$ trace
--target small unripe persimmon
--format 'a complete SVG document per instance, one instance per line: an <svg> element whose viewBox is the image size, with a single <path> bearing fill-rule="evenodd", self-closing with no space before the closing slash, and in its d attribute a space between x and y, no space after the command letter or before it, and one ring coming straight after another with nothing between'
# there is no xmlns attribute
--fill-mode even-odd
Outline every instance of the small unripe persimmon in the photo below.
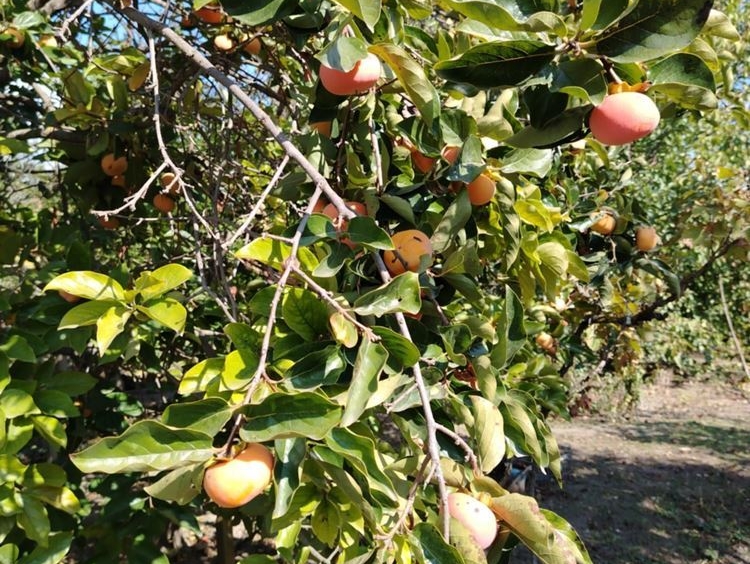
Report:
<svg viewBox="0 0 750 564"><path fill-rule="evenodd" d="M621 92L606 96L602 103L594 108L590 115L589 126L595 139L606 145L624 145L645 137L656 129L660 120L660 115L657 105L647 96L639 92Z"/></svg>
<svg viewBox="0 0 750 564"><path fill-rule="evenodd" d="M155 196L153 200L153 204L155 208L163 213L171 213L175 209L176 205L175 201L172 198L165 194L160 193Z"/></svg>
<svg viewBox="0 0 750 564"><path fill-rule="evenodd" d="M319 75L321 83L326 90L334 94L342 96L347 96L367 91L376 84L380 77L381 71L381 64L378 58L374 54L370 53L363 59L358 61L350 71L346 72L321 65Z"/></svg>
<svg viewBox="0 0 750 564"><path fill-rule="evenodd" d="M655 248L658 243L658 236L654 227L648 226L637 227L635 234L636 246L639 251L646 252Z"/></svg>
<svg viewBox="0 0 750 564"><path fill-rule="evenodd" d="M250 443L239 454L230 460L220 461L205 470L203 482L203 487L206 494L218 505L225 508L235 508L244 505L262 493L271 482L273 473L274 460L271 451L264 446L256 443Z"/></svg>
<svg viewBox="0 0 750 564"><path fill-rule="evenodd" d="M234 41L226 34L221 34L214 37L213 43L216 49L223 51L231 51L234 47Z"/></svg>
<svg viewBox="0 0 750 564"><path fill-rule="evenodd" d="M437 160L436 158L426 156L416 149L411 151L411 156L412 162L415 168L422 173L426 174L430 172L436 164Z"/></svg>
<svg viewBox="0 0 750 564"><path fill-rule="evenodd" d="M545 332L542 332L537 335L535 340L537 345L543 350L548 353L554 355L556 352L557 348L555 339L549 334Z"/></svg>
<svg viewBox="0 0 750 564"><path fill-rule="evenodd" d="M124 156L117 157L112 153L108 153L102 157L100 165L103 171L106 175L112 177L124 175L128 167L128 159Z"/></svg>
<svg viewBox="0 0 750 564"><path fill-rule="evenodd" d="M395 233L391 238L394 246L396 250L390 251L385 251L383 257L386 266L392 276L396 276L407 271L418 272L422 262L422 257L428 257L427 263L429 266L432 262L433 249L431 242L428 236L419 230L412 229Z"/></svg>
<svg viewBox="0 0 750 564"><path fill-rule="evenodd" d="M196 18L206 23L215 25L223 22L225 17L225 16L221 8L213 6L204 6L193 13Z"/></svg>
<svg viewBox="0 0 750 564"><path fill-rule="evenodd" d="M496 189L495 181L485 174L481 174L467 185L467 190L470 202L476 206L484 205L490 202L494 196Z"/></svg>
<svg viewBox="0 0 750 564"><path fill-rule="evenodd" d="M448 502L449 514L466 528L478 546L483 550L488 548L494 542L498 529L497 519L491 509L482 502L467 494L455 492L448 495Z"/></svg>
<svg viewBox="0 0 750 564"><path fill-rule="evenodd" d="M595 232L605 236L609 235L613 233L616 227L616 220L614 216L608 213L605 213L591 225L590 229Z"/></svg>
<svg viewBox="0 0 750 564"><path fill-rule="evenodd" d="M446 145L441 152L441 156L445 161L451 165L456 163L460 155L461 147L457 146L452 146Z"/></svg>
<svg viewBox="0 0 750 564"><path fill-rule="evenodd" d="M59 43L54 35L44 35L39 38L38 45L43 48L59 48Z"/></svg>
<svg viewBox="0 0 750 564"><path fill-rule="evenodd" d="M250 39L248 36L244 35L240 38L244 43L243 49L247 54L254 55L258 55L262 48L262 43L259 37L254 37Z"/></svg>
<svg viewBox="0 0 750 564"><path fill-rule="evenodd" d="M78 302L81 298L64 290L59 290L58 293L61 298L67 302L72 304Z"/></svg>

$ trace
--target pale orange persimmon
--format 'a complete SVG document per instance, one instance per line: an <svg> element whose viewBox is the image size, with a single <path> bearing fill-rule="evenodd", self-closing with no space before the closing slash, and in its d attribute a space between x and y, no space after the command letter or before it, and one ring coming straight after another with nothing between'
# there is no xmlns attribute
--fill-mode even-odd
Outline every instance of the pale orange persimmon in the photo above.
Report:
<svg viewBox="0 0 750 564"><path fill-rule="evenodd" d="M432 262L433 250L431 242L428 236L424 233L416 229L412 229L395 233L391 238L394 246L396 250L390 251L385 251L383 257L386 266L392 276L398 275L406 271L418 272L422 262L422 257L428 257L427 263L429 266Z"/></svg>
<svg viewBox="0 0 750 564"><path fill-rule="evenodd" d="M220 7L208 5L196 10L193 14L196 18L206 23L215 25L223 22L225 18L225 15Z"/></svg>
<svg viewBox="0 0 750 564"><path fill-rule="evenodd" d="M415 168L422 173L426 174L430 172L436 164L437 160L436 158L426 156L416 149L411 151L411 156L412 162Z"/></svg>
<svg viewBox="0 0 750 564"><path fill-rule="evenodd" d="M109 176L112 177L124 175L128 167L128 161L126 156L115 157L114 153L108 153L101 158L101 167L104 173Z"/></svg>
<svg viewBox="0 0 750 564"><path fill-rule="evenodd" d="M617 222L615 217L609 213L605 213L591 225L590 230L605 236L609 235L613 233L616 227Z"/></svg>
<svg viewBox="0 0 750 564"><path fill-rule="evenodd" d="M40 37L38 41L38 45L43 48L58 48L59 44L55 36L50 34L47 34Z"/></svg>
<svg viewBox="0 0 750 564"><path fill-rule="evenodd" d="M461 151L461 147L455 146L446 145L441 152L441 157L452 166L457 161Z"/></svg>
<svg viewBox="0 0 750 564"><path fill-rule="evenodd" d="M114 217L107 217L109 218L102 217L98 217L98 224L105 229L112 230L116 229L120 227L120 222L118 218Z"/></svg>
<svg viewBox="0 0 750 564"><path fill-rule="evenodd" d="M548 353L554 355L557 348L555 339L549 334L545 332L541 332L536 336L535 341L538 346L543 350Z"/></svg>
<svg viewBox="0 0 750 564"><path fill-rule="evenodd" d="M659 241L657 233L654 227L648 226L641 226L636 229L635 234L636 246L639 251L646 252L655 248Z"/></svg>
<svg viewBox="0 0 750 564"><path fill-rule="evenodd" d="M158 210L163 213L171 213L175 209L176 205L175 201L169 196L163 193L159 193L154 197L153 202L154 207Z"/></svg>
<svg viewBox="0 0 750 564"><path fill-rule="evenodd" d="M203 485L204 490L211 500L221 507L234 508L244 505L263 492L271 482L273 474L274 459L270 450L261 444L250 443L236 456L232 459L220 461L206 469L204 474Z"/></svg>
<svg viewBox="0 0 750 564"><path fill-rule="evenodd" d="M458 492L454 492L448 495L448 502L449 514L466 528L478 546L482 549L487 549L493 542L497 534L498 528L497 520L491 509L483 503L470 495Z"/></svg>
<svg viewBox="0 0 750 564"><path fill-rule="evenodd" d="M315 131L317 131L320 135L325 137L330 138L332 129L332 121L322 121L310 123L310 127Z"/></svg>
<svg viewBox="0 0 750 564"><path fill-rule="evenodd" d="M484 205L490 202L494 196L496 189L495 181L485 174L481 174L467 185L467 190L470 202L476 206Z"/></svg>
<svg viewBox="0 0 750 564"><path fill-rule="evenodd" d="M347 96L365 92L375 85L379 79L382 68L379 60L373 53L369 53L365 58L357 62L353 68L347 72L321 65L319 73L320 80L324 88L331 93L342 96Z"/></svg>
<svg viewBox="0 0 750 564"><path fill-rule="evenodd" d="M221 51L231 51L235 45L233 39L229 35L225 34L220 34L214 37L213 42L215 48Z"/></svg>
<svg viewBox="0 0 750 564"><path fill-rule="evenodd" d="M59 290L58 293L61 298L67 302L72 304L78 302L81 298L64 290Z"/></svg>
<svg viewBox="0 0 750 564"><path fill-rule="evenodd" d="M589 118L589 126L595 139L606 145L624 145L645 137L655 130L660 120L660 113L658 108L651 98L640 92L620 92L606 96L604 101L593 109Z"/></svg>

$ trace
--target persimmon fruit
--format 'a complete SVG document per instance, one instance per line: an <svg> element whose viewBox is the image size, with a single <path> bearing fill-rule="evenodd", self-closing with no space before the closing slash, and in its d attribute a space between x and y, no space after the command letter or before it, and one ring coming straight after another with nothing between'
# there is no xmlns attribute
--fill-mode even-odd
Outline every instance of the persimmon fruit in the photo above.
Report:
<svg viewBox="0 0 750 564"><path fill-rule="evenodd" d="M126 189L126 179L124 175L118 175L111 177L111 185L114 186L124 189Z"/></svg>
<svg viewBox="0 0 750 564"><path fill-rule="evenodd" d="M412 162L415 168L423 174L426 174L430 172L436 164L437 160L436 158L426 156L426 155L415 149L411 151L411 156Z"/></svg>
<svg viewBox="0 0 750 564"><path fill-rule="evenodd" d="M639 251L646 252L655 248L658 242L658 236L654 227L648 226L641 226L636 229L635 234L636 246Z"/></svg>
<svg viewBox="0 0 750 564"><path fill-rule="evenodd" d="M220 461L206 469L203 480L203 488L208 497L218 505L225 508L235 508L244 505L262 493L271 482L273 473L274 459L270 450L261 444L251 443L232 459Z"/></svg>
<svg viewBox="0 0 750 564"><path fill-rule="evenodd" d="M395 233L391 238L394 246L396 250L390 251L385 251L383 257L386 267L392 276L396 276L407 271L418 272L422 263L422 257L428 256L428 264L432 263L433 250L431 242L428 236L420 230L412 229Z"/></svg>
<svg viewBox="0 0 750 564"><path fill-rule="evenodd" d="M494 196L496 189L495 181L485 174L481 174L467 185L467 190L470 202L476 206L484 205L490 202Z"/></svg>
<svg viewBox="0 0 750 564"><path fill-rule="evenodd" d="M78 302L81 298L64 290L59 290L58 293L61 298L67 302L72 304Z"/></svg>
<svg viewBox="0 0 750 564"><path fill-rule="evenodd" d="M348 230L348 220L340 216L337 208L331 202L322 208L322 213L327 216L332 220L337 231L341 232ZM367 209L365 205L359 202L347 201L345 206L360 216L367 215ZM340 242L351 248L357 246L348 238L341 238Z"/></svg>
<svg viewBox="0 0 750 564"><path fill-rule="evenodd" d="M5 40L9 47L14 50L22 48L25 43L25 33L15 28L10 27L3 30L0 33L5 34L11 36Z"/></svg>
<svg viewBox="0 0 750 564"><path fill-rule="evenodd" d="M219 6L208 6L205 6L193 12L193 15L199 20L205 23L214 25L222 23L224 21L225 15Z"/></svg>
<svg viewBox="0 0 750 564"><path fill-rule="evenodd" d="M99 217L98 222L101 227L105 229L112 230L119 228L121 224L118 218L114 217Z"/></svg>
<svg viewBox="0 0 750 564"><path fill-rule="evenodd" d="M555 339L549 334L545 332L541 332L536 336L535 341L536 343L541 349L550 354L555 354L557 348Z"/></svg>
<svg viewBox="0 0 750 564"><path fill-rule="evenodd" d="M614 232L617 222L615 217L609 213L605 213L591 225L590 230L605 236L610 235Z"/></svg>
<svg viewBox="0 0 750 564"><path fill-rule="evenodd" d="M103 171L106 175L112 177L124 175L128 167L128 162L127 157L123 156L117 157L112 153L108 153L103 156L100 163Z"/></svg>
<svg viewBox="0 0 750 564"><path fill-rule="evenodd" d="M484 550L494 542L498 529L497 519L491 509L483 503L470 495L458 492L449 494L448 499L449 514L466 528L478 546Z"/></svg>
<svg viewBox="0 0 750 564"><path fill-rule="evenodd" d="M220 34L215 36L213 40L214 47L218 50L226 52L231 51L235 46L234 42L230 36L226 34Z"/></svg>
<svg viewBox="0 0 750 564"><path fill-rule="evenodd" d="M331 68L325 65L321 65L319 73L319 77L322 84L325 89L333 94L344 96L348 96L367 91L376 84L380 77L382 68L379 60L373 53L369 53L364 59L358 61L351 70L347 72Z"/></svg>
<svg viewBox="0 0 750 564"><path fill-rule="evenodd" d="M441 152L441 156L445 161L451 165L455 164L457 161L461 151L461 147L455 146L446 145Z"/></svg>
<svg viewBox="0 0 750 564"><path fill-rule="evenodd" d="M321 121L319 122L314 122L310 124L311 129L317 132L324 137L330 138L332 130L332 121Z"/></svg>
<svg viewBox="0 0 750 564"><path fill-rule="evenodd" d="M604 101L593 109L590 115L589 124L593 137L605 145L624 145L645 137L654 131L660 122L660 113L658 108L651 98L642 93L629 91L612 94L605 97Z"/></svg>
<svg viewBox="0 0 750 564"><path fill-rule="evenodd" d="M170 213L176 208L176 203L174 199L167 195L162 193L159 193L154 197L153 202L154 207L158 210L163 213Z"/></svg>
<svg viewBox="0 0 750 564"><path fill-rule="evenodd" d="M160 183L163 189L167 191L170 196L174 196L178 194L180 189L180 184L179 180L176 180L176 175L171 172L166 172L160 176Z"/></svg>
<svg viewBox="0 0 750 564"><path fill-rule="evenodd" d="M246 35L241 36L241 40L244 44L242 48L247 54L254 55L258 55L261 51L262 47L262 43L260 37L253 37L251 38Z"/></svg>

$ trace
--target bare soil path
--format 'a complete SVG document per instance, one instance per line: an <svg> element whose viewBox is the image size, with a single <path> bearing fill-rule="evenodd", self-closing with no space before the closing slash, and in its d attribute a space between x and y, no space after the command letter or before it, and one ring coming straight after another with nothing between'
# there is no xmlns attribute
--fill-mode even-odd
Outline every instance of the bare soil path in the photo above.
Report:
<svg viewBox="0 0 750 564"><path fill-rule="evenodd" d="M708 382L674 386L668 383L655 384L644 389L638 408L627 418L615 422L590 418L552 424L564 456L563 468L564 490L553 484L544 485L538 495L541 506L551 509L570 521L584 540L595 564L750 564L750 400L735 387ZM517 551L511 560L515 564L532 562L530 555Z"/></svg>

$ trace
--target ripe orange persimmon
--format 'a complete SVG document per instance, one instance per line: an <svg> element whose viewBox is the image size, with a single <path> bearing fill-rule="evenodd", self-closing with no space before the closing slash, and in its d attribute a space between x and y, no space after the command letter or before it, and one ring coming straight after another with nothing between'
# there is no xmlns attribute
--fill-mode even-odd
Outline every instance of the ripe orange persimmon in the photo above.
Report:
<svg viewBox="0 0 750 564"><path fill-rule="evenodd" d="M394 246L396 250L390 251L385 251L383 257L386 266L392 276L398 275L408 270L414 272L418 272L422 262L422 257L427 256L428 258L427 264L431 265L433 252L431 241L425 233L415 229L411 229L395 233L391 238Z"/></svg>
<svg viewBox="0 0 750 564"><path fill-rule="evenodd" d="M107 217L109 218L102 217L98 217L98 224L105 229L114 230L120 227L120 222L118 218L114 217Z"/></svg>
<svg viewBox="0 0 750 564"><path fill-rule="evenodd" d="M167 172L162 174L160 178L160 183L163 189L167 191L170 196L174 196L178 194L180 189L180 180L175 180L176 178L175 174L171 172Z"/></svg>
<svg viewBox="0 0 750 564"><path fill-rule="evenodd" d="M326 207L328 204L328 200L324 197L320 197L313 207L312 213L323 213L323 211Z"/></svg>
<svg viewBox="0 0 750 564"><path fill-rule="evenodd" d="M63 290L59 290L58 293L61 298L67 302L72 304L78 302L81 298L68 292Z"/></svg>
<svg viewBox="0 0 750 564"><path fill-rule="evenodd" d="M214 37L213 42L215 48L221 51L231 51L235 46L234 42L230 36L226 34L220 34Z"/></svg>
<svg viewBox="0 0 750 564"><path fill-rule="evenodd" d="M330 138L332 129L332 121L322 121L310 123L310 127L315 131L317 131L320 135L325 137Z"/></svg>
<svg viewBox="0 0 750 564"><path fill-rule="evenodd" d="M101 158L101 167L104 173L110 177L121 176L127 171L128 165L128 159L124 156L117 157L112 153L108 153Z"/></svg>
<svg viewBox="0 0 750 564"><path fill-rule="evenodd" d="M411 151L411 156L412 162L415 168L422 173L426 174L430 172L436 164L437 160L438 159L426 156L416 149Z"/></svg>
<svg viewBox="0 0 750 564"><path fill-rule="evenodd" d="M347 96L367 91L376 84L380 77L381 71L381 64L378 58L370 52L365 58L357 62L353 68L347 72L321 65L319 73L319 77L322 84L325 89L334 94L342 96Z"/></svg>
<svg viewBox="0 0 750 564"><path fill-rule="evenodd" d="M598 219L595 223L591 225L590 230L605 236L610 235L614 232L617 222L615 217L609 213L606 213Z"/></svg>
<svg viewBox="0 0 750 564"><path fill-rule="evenodd" d="M212 24L219 24L224 21L225 15L220 7L208 5L201 8L193 12L194 16L205 23Z"/></svg>
<svg viewBox="0 0 750 564"><path fill-rule="evenodd" d="M163 213L171 213L175 208L176 204L174 200L170 196L160 193L155 196L153 200L153 204L157 209Z"/></svg>
<svg viewBox="0 0 750 564"><path fill-rule="evenodd" d="M660 120L660 113L658 108L651 98L639 92L621 92L606 96L602 103L594 108L590 115L589 124L593 137L605 145L624 145L645 137L656 129Z"/></svg>
<svg viewBox="0 0 750 564"><path fill-rule="evenodd" d="M655 228L650 226L641 226L636 229L635 234L636 246L639 251L646 252L651 250L656 247L659 239Z"/></svg>
<svg viewBox="0 0 750 564"><path fill-rule="evenodd" d="M124 175L119 175L111 177L111 185L114 186L124 189L126 189L126 179Z"/></svg>
<svg viewBox="0 0 750 564"><path fill-rule="evenodd" d="M441 157L452 166L457 161L461 151L461 147L455 146L446 145L441 152Z"/></svg>
<svg viewBox="0 0 750 564"><path fill-rule="evenodd" d="M220 507L235 508L244 505L263 492L272 480L274 461L272 453L265 446L255 443L250 443L236 456L229 460L220 461L205 470L203 482L203 487L206 494Z"/></svg>
<svg viewBox="0 0 750 564"><path fill-rule="evenodd" d="M247 53L251 55L258 55L262 48L262 43L260 37L251 37L244 34L240 38L242 43L244 43L243 50Z"/></svg>
<svg viewBox="0 0 750 564"><path fill-rule="evenodd" d="M485 174L481 174L467 185L467 190L470 202L476 206L484 205L490 202L494 196L496 189L495 181Z"/></svg>
<svg viewBox="0 0 750 564"><path fill-rule="evenodd" d="M332 219L336 230L340 232L348 230L348 221L340 216L336 207L331 202L322 209L322 213ZM357 215L362 216L367 215L367 209L365 205L359 202L347 201L346 203L346 207L355 212ZM348 238L341 238L340 242L351 248L355 248L355 244Z"/></svg>
<svg viewBox="0 0 750 564"><path fill-rule="evenodd" d="M455 492L448 495L448 505L450 515L464 526L481 549L487 549L493 542L497 534L498 526L496 517L490 508L482 502L467 494Z"/></svg>

